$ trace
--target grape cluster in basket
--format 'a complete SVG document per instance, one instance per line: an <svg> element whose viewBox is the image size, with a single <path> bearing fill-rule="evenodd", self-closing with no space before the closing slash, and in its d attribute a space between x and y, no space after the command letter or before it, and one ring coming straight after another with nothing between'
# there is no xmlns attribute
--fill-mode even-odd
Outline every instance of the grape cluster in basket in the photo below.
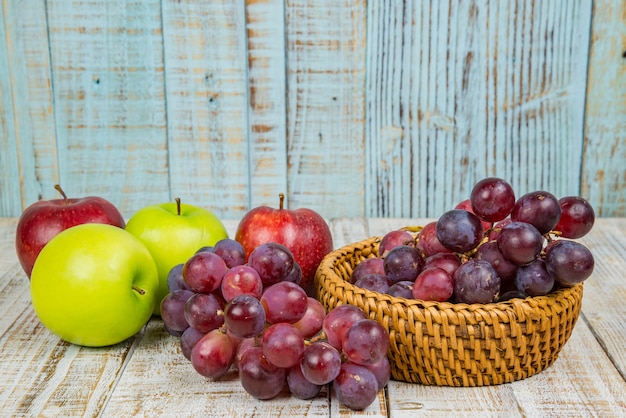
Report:
<svg viewBox="0 0 626 418"><path fill-rule="evenodd" d="M235 240L223 239L210 248L202 248L184 263L173 268L168 275L169 294L161 302L161 317L168 332L180 338L181 351L200 375L217 380L232 369L236 370L243 388L256 399L271 399L286 389L296 398L307 399L315 397L325 385L330 384L338 400L349 408L360 410L370 405L390 378L390 364L387 357L389 334L379 323L368 318L360 308L350 305L341 305L328 312L317 299L309 297L299 285L302 273L291 252L283 245L271 242L259 246L251 252L246 263L244 248Z"/></svg>
<svg viewBox="0 0 626 418"><path fill-rule="evenodd" d="M551 193L544 191L530 192L516 199L512 186L502 178L489 177L475 184L469 198L422 228L405 228L388 232L381 239L377 257L365 259L354 268L350 281L359 287L400 297L442 302L489 303L511 299L546 295L558 288L573 286L587 279L593 271L594 259L588 248L574 240L588 234L595 221L594 210L588 201L578 196L569 196L558 199Z"/></svg>

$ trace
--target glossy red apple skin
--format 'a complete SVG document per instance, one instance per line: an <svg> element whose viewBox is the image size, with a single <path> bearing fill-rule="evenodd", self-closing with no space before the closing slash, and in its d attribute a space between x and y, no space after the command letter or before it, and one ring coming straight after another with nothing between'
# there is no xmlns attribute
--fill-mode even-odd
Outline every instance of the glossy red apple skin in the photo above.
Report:
<svg viewBox="0 0 626 418"><path fill-rule="evenodd" d="M64 197L59 199L43 200L33 203L21 215L16 230L16 252L21 265L26 275L30 278L35 260L44 246L61 231L77 225L88 223L102 223L124 228L125 224L124 218L117 208L109 201L103 198L95 196L90 196L79 198L67 198L59 187L55 186Z"/></svg>
<svg viewBox="0 0 626 418"><path fill-rule="evenodd" d="M266 206L260 206L252 209L241 219L236 232L235 239L242 244L246 252L246 257L257 247L263 243L274 242L284 245L293 253L295 259L301 267L303 275L300 285L310 297L315 297L314 277L317 269L324 256L333 250L333 244L332 235L327 223L319 213L307 208L299 208L293 210L282 208L284 196L280 195L280 208L273 208Z"/></svg>

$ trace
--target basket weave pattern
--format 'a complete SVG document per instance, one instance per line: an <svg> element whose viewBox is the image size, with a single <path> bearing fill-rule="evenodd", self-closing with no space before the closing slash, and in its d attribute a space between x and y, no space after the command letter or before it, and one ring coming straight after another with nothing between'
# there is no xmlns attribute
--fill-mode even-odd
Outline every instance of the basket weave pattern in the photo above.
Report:
<svg viewBox="0 0 626 418"><path fill-rule="evenodd" d="M391 341L389 355L393 379L408 382L442 386L486 386L521 380L540 372L552 364L571 335L581 308L583 284L554 292L550 295L489 304L460 304L404 299L359 288L348 282L353 270L362 259L378 256L379 236L340 248L327 255L318 268L315 282L319 300L327 310L344 303L361 307L369 317L378 321L389 331Z"/></svg>

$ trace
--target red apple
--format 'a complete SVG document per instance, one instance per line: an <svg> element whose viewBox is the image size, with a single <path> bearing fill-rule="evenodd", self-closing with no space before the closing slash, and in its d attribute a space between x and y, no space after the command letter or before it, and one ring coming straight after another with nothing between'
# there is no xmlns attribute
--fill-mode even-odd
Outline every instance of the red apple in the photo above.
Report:
<svg viewBox="0 0 626 418"><path fill-rule="evenodd" d="M235 239L242 244L246 252L246 257L259 245L269 242L274 242L284 245L291 251L302 270L302 278L300 285L311 298L315 296L314 278L317 268L324 257L333 250L332 236L328 225L322 216L313 210L306 208L291 210L283 208L284 202L284 194L280 193L279 197L280 201L278 210L264 205L251 209L241 220L237 229Z"/></svg>
<svg viewBox="0 0 626 418"><path fill-rule="evenodd" d="M44 246L61 231L80 224L93 223L110 224L124 229L125 225L124 218L117 208L109 201L101 197L91 196L80 198L68 198L59 185L55 185L55 189L62 195L62 199L41 200L30 205L22 214L18 222L16 233L16 252L22 267L29 278L31 274L35 260Z"/></svg>

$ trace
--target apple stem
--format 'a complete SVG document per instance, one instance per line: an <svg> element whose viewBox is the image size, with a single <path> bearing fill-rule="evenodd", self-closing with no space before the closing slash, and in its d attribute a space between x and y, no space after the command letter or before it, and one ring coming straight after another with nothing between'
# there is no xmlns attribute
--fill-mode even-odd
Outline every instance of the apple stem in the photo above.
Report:
<svg viewBox="0 0 626 418"><path fill-rule="evenodd" d="M134 284L132 287L133 291L134 290L140 294L141 295L145 295L145 290L135 286Z"/></svg>
<svg viewBox="0 0 626 418"><path fill-rule="evenodd" d="M54 188L61 194L64 200L66 205L67 205L68 198L67 197L65 193L59 184L55 184Z"/></svg>
<svg viewBox="0 0 626 418"><path fill-rule="evenodd" d="M284 193L279 193L279 208L281 211L284 207L284 201L285 197Z"/></svg>
<svg viewBox="0 0 626 418"><path fill-rule="evenodd" d="M177 215L180 216L181 214L181 199L179 197L175 198L175 199L177 206Z"/></svg>

